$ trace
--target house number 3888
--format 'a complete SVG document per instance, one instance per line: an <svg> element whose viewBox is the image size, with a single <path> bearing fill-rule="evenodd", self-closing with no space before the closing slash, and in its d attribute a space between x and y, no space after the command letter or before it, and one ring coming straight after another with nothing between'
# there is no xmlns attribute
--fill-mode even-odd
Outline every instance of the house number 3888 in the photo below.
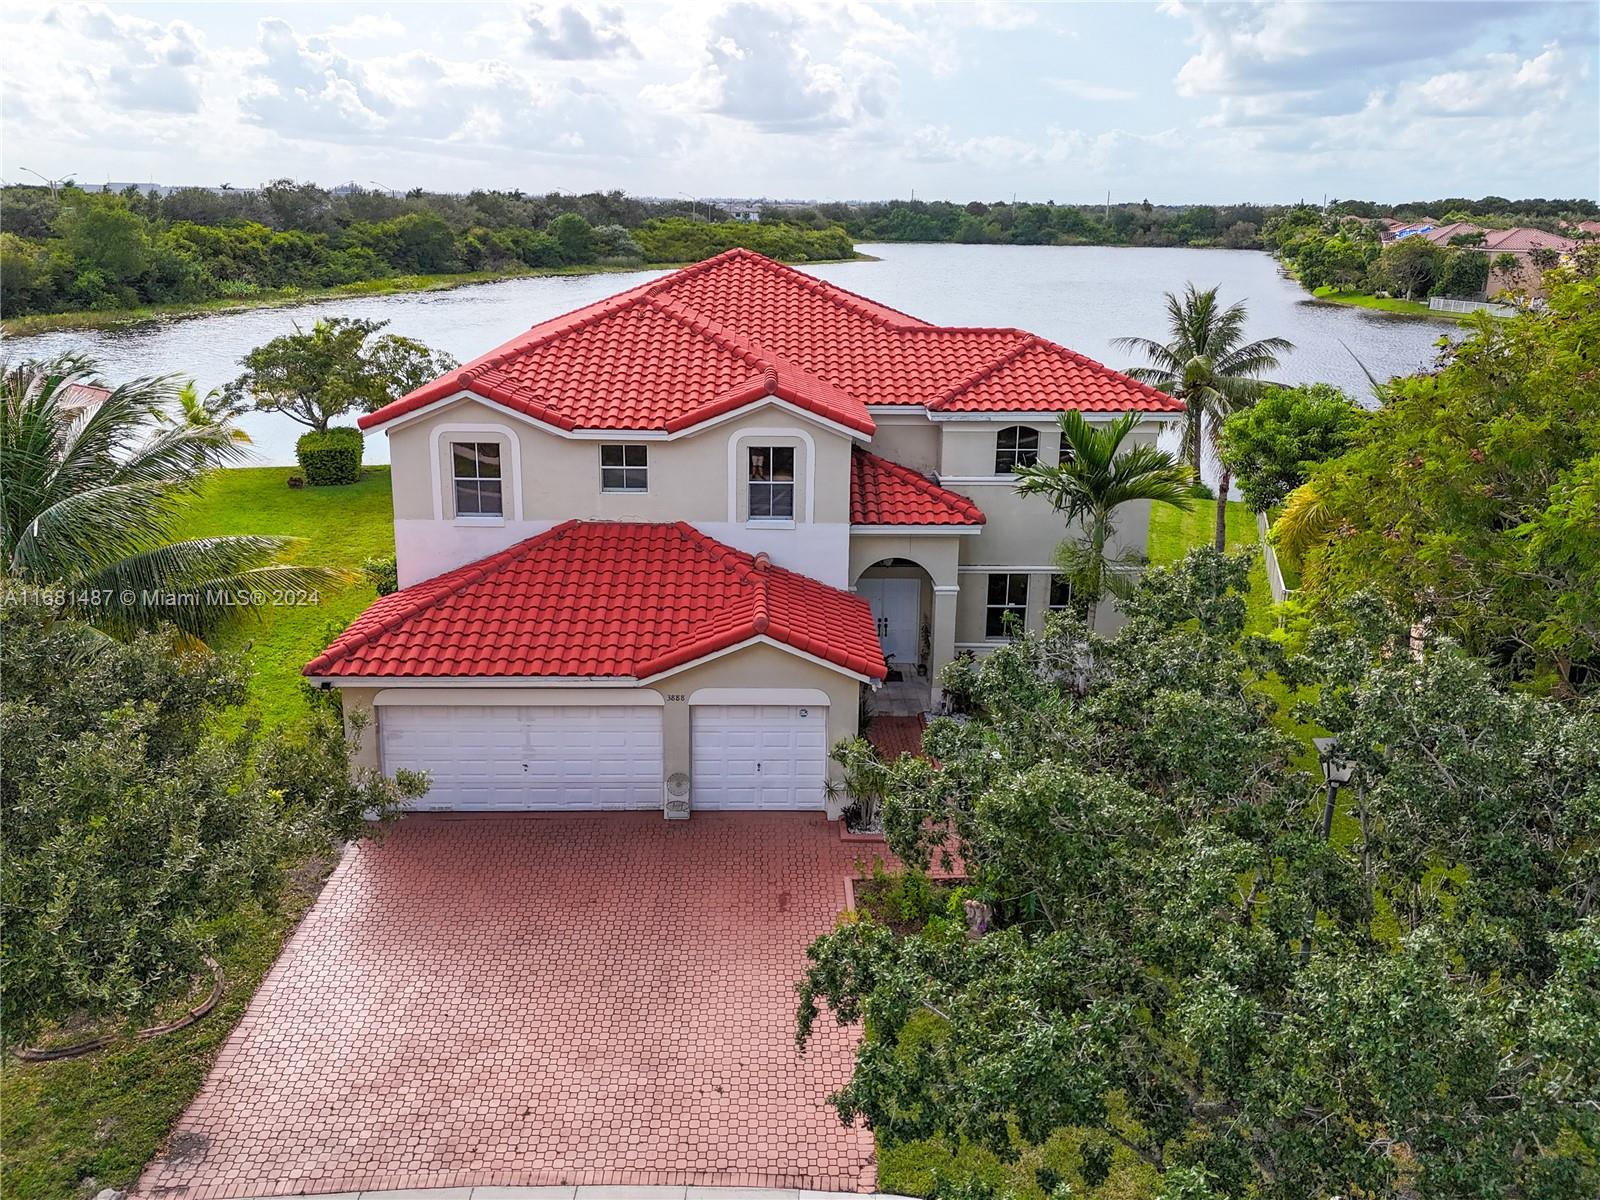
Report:
<svg viewBox="0 0 1600 1200"><path fill-rule="evenodd" d="M686 694L669 694L665 697L668 702L682 702L686 700Z"/></svg>

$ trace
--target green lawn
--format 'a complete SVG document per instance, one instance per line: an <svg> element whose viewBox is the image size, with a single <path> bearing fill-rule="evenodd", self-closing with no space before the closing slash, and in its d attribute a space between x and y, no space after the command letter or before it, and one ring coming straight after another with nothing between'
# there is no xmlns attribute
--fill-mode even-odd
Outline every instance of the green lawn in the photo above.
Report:
<svg viewBox="0 0 1600 1200"><path fill-rule="evenodd" d="M215 924L216 954L226 979L224 995L210 1015L183 1030L145 1042L130 1042L76 1059L24 1065L6 1055L0 1075L0 1143L4 1148L0 1191L9 1200L85 1200L104 1187L128 1188L200 1087L219 1048L233 1028L287 936L314 897L329 863L317 862L302 868L276 912L267 913L253 906Z"/></svg>
<svg viewBox="0 0 1600 1200"><path fill-rule="evenodd" d="M1439 320L1460 321L1463 315L1432 310L1426 302L1380 297L1369 294L1336 291L1330 285L1316 288L1313 294L1318 300L1397 314L1428 317Z"/></svg>
<svg viewBox="0 0 1600 1200"><path fill-rule="evenodd" d="M1213 543L1216 517L1216 500L1200 499L1186 512L1164 505L1153 506L1151 514L1148 553L1152 565L1164 565L1178 561L1189 549ZM1252 548L1258 552L1250 572L1250 593L1247 601L1248 627L1252 632L1266 633L1276 626L1264 563L1260 554L1260 541L1253 512L1242 502L1229 502L1226 520L1228 550Z"/></svg>
<svg viewBox="0 0 1600 1200"><path fill-rule="evenodd" d="M348 570L351 582L319 592L320 602L312 606L261 610L215 640L219 648L247 648L252 667L251 705L266 723L275 723L303 711L299 669L325 647L334 625L341 629L375 599L374 589L360 576L359 567L366 558L391 555L394 551L389 468L367 467L359 484L337 487L290 489L286 484L291 468L247 468L216 471L198 496L187 503L177 535L186 538L241 534L280 534L304 539L288 555L296 561Z"/></svg>

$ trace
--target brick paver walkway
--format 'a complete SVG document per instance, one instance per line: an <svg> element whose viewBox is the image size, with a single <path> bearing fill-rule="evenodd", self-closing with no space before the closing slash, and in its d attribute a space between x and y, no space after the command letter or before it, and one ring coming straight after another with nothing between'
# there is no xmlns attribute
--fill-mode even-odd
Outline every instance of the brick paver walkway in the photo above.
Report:
<svg viewBox="0 0 1600 1200"><path fill-rule="evenodd" d="M657 813L405 819L382 842L351 849L261 988L165 1150L145 1171L134 1194L188 1200L381 1188L537 1184L687 1184L871 1190L875 1182L870 1133L843 1127L824 1099L848 1078L854 1035L825 1017L804 1057L794 1048L794 990L809 939L830 927L843 903L843 880L864 853L815 814L701 814L684 823L665 823Z"/></svg>
<svg viewBox="0 0 1600 1200"><path fill-rule="evenodd" d="M877 715L872 718L866 733L867 738L886 761L892 761L904 754L920 755L922 737L928 723L922 715L897 716Z"/></svg>

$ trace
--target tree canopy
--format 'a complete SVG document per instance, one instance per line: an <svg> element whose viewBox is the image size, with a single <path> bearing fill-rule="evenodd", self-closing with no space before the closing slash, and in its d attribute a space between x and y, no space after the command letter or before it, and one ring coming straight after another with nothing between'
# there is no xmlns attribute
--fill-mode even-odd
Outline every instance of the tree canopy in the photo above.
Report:
<svg viewBox="0 0 1600 1200"><path fill-rule="evenodd" d="M385 815L426 788L425 779L407 771L390 781L373 771L350 772L342 727L325 707L304 724L259 735L253 722L224 721L244 699L243 662L174 637L172 631L139 634L126 643L108 640L83 624L57 617L8 582L0 609L0 797L6 816L0 896L7 936L0 972L6 1003L5 1038L22 1045L45 1026L70 1019L137 1019L183 992L211 941L211 922L248 902L271 904L285 865L295 857L363 834L371 814Z"/></svg>
<svg viewBox="0 0 1600 1200"><path fill-rule="evenodd" d="M1124 605L1129 622L1107 642L1070 617L1053 617L1045 631L952 667L945 684L964 714L928 726L924 759L902 758L888 768L884 822L894 853L923 866L951 853L968 882L957 896L989 906L991 930L972 937L967 921L934 913L923 930L903 937L863 916L815 941L800 995L801 1044L824 1010L866 1024L852 1079L833 1099L843 1119L866 1117L883 1144L939 1136L1009 1156L1066 1129L1078 1131L1069 1185L1096 1187L1117 1155L1144 1164L1168 1196L1589 1197L1600 1187L1600 913L1600 710L1508 693L1453 642L1435 638L1413 654L1407 624L1367 597L1313 630L1298 653L1243 633L1248 560L1201 549L1176 568L1153 571ZM1273 673L1311 699L1305 715L1333 733L1355 768L1330 839L1323 840L1321 790L1299 739L1285 730L1265 682Z"/></svg>
<svg viewBox="0 0 1600 1200"><path fill-rule="evenodd" d="M430 381L458 365L451 355L431 350L417 340L392 334L377 336L388 322L337 317L318 320L311 330L282 335L248 352L241 361L245 371L227 386L226 394L237 403L251 401L256 409L280 413L319 432L326 432L330 422L352 409L368 413Z"/></svg>
<svg viewBox="0 0 1600 1200"><path fill-rule="evenodd" d="M1436 372L1391 381L1381 408L1366 421L1353 449L1314 468L1297 507L1317 510L1316 531L1304 540L1302 586L1316 602L1333 602L1366 588L1376 589L1408 619L1446 633L1516 676L1572 691L1594 689L1600 676L1600 410L1600 247L1547 276L1548 306L1501 321L1481 315Z"/></svg>
<svg viewBox="0 0 1600 1200"><path fill-rule="evenodd" d="M1253 407L1229 415L1222 426L1220 456L1224 465L1239 481L1242 497L1255 512L1263 512L1283 502L1287 494L1304 483L1311 469L1318 463L1342 454L1351 444L1366 414L1350 396L1331 384L1314 384L1297 387L1267 387Z"/></svg>

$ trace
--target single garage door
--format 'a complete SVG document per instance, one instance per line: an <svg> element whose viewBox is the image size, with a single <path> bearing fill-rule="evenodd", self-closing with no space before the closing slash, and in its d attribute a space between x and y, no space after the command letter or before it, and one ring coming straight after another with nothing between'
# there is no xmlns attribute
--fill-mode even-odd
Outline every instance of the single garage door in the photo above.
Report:
<svg viewBox="0 0 1600 1200"><path fill-rule="evenodd" d="M479 810L575 810L656 808L662 804L662 709L642 706L380 706L378 720L383 769L388 773L402 767L430 771L433 786L415 807L422 809Z"/></svg>
<svg viewBox="0 0 1600 1200"><path fill-rule="evenodd" d="M694 809L823 809L827 765L826 706L730 706L700 705L693 708L691 718L691 802Z"/></svg>

